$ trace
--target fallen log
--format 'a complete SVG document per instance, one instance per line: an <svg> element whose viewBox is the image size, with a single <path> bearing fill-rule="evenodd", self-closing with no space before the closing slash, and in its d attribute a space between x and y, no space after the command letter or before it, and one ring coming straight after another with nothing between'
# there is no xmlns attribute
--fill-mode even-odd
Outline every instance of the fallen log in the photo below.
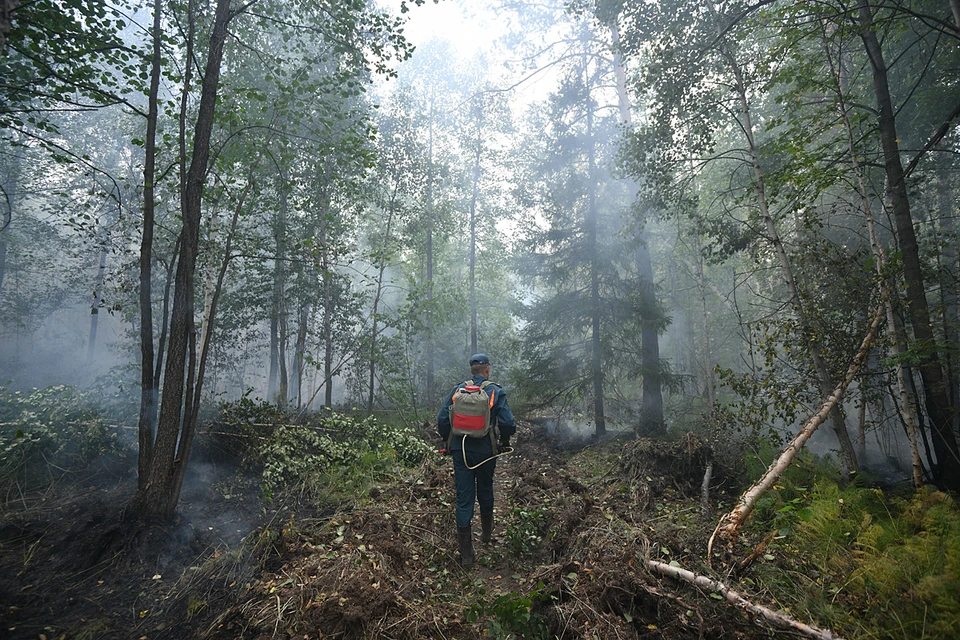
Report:
<svg viewBox="0 0 960 640"><path fill-rule="evenodd" d="M806 636L820 640L843 640L828 629L821 629L798 621L785 614L751 602L722 582L700 575L695 574L691 571L652 560L645 560L645 566L650 570L660 574L678 579L722 595L727 601L755 615L759 616L773 625L801 633Z"/></svg>
<svg viewBox="0 0 960 640"><path fill-rule="evenodd" d="M879 304L869 329L859 349L848 368L845 376L823 404L818 412L808 419L800 431L756 483L743 493L735 507L721 519L709 540L707 551L707 564L712 567L712 556L714 543L718 536L730 543L735 541L740 528L752 512L758 501L790 465L796 455L820 425L824 422L860 369L868 353L884 314L884 304Z"/></svg>

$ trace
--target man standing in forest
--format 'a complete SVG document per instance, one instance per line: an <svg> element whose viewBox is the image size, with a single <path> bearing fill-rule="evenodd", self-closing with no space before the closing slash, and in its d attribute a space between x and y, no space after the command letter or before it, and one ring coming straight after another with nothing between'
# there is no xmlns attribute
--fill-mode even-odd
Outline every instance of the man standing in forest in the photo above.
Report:
<svg viewBox="0 0 960 640"><path fill-rule="evenodd" d="M474 561L471 524L475 501L480 504L481 527L481 541L487 543L492 539L494 495L493 480L498 450L502 453L508 449L510 437L516 432L515 419L506 401L506 394L501 386L488 380L490 373L490 363L487 354L479 353L470 357L471 379L457 385L446 397L437 419L437 431L446 442L454 464L456 491L456 516L458 543L462 567L470 570Z"/></svg>

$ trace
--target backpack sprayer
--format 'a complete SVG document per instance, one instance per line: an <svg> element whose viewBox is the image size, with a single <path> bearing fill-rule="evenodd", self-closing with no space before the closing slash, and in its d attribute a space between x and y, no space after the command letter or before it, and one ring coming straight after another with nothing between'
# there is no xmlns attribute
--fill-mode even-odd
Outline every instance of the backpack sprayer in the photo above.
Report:
<svg viewBox="0 0 960 640"><path fill-rule="evenodd" d="M447 449L437 450L441 453L447 453L454 436L462 436L462 450L464 465L469 469L473 470L490 461L514 451L511 446L473 466L469 466L466 459L465 444L467 437L477 438L490 437L493 452L498 451L490 413L495 401L496 387L492 388L488 394L486 389L495 383L485 379L480 385L475 384L472 379L466 381L463 386L456 389L453 394L449 410L451 427L451 431Z"/></svg>

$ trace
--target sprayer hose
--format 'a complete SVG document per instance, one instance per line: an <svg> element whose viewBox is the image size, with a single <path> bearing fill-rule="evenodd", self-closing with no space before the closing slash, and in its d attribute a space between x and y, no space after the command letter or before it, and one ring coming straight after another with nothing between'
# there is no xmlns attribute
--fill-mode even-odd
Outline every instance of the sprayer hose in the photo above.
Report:
<svg viewBox="0 0 960 640"><path fill-rule="evenodd" d="M513 447L508 447L502 452L494 455L482 461L476 465L471 466L467 463L465 447L465 443L468 436L464 434L462 442L462 452L464 464L468 470L474 470L486 463L499 457L513 453L514 449Z"/></svg>

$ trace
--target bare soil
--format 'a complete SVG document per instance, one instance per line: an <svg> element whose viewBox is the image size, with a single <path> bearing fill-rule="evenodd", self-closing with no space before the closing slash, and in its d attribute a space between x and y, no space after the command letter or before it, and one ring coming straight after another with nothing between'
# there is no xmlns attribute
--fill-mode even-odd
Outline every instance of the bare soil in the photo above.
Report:
<svg viewBox="0 0 960 640"><path fill-rule="evenodd" d="M642 440L615 440L572 449L562 448L537 427L525 424L518 434L515 454L497 461L495 538L488 546L479 542L479 522L475 526L477 565L467 573L459 567L453 513L453 476L449 458L439 455L415 469L374 486L362 500L349 505L318 507L290 497L263 510L251 486L248 492L215 490L215 470L205 469L186 484L177 521L167 525L136 523L124 510L135 489L134 477L101 475L60 482L45 494L8 502L0 526L0 638L57 638L425 638L540 637L555 638L746 639L778 637L773 631L736 610L685 585L651 575L642 564L647 556L705 573L701 558L716 519L700 515L700 486L708 449L695 438L669 444ZM713 505L724 501L722 469L717 471Z"/></svg>

